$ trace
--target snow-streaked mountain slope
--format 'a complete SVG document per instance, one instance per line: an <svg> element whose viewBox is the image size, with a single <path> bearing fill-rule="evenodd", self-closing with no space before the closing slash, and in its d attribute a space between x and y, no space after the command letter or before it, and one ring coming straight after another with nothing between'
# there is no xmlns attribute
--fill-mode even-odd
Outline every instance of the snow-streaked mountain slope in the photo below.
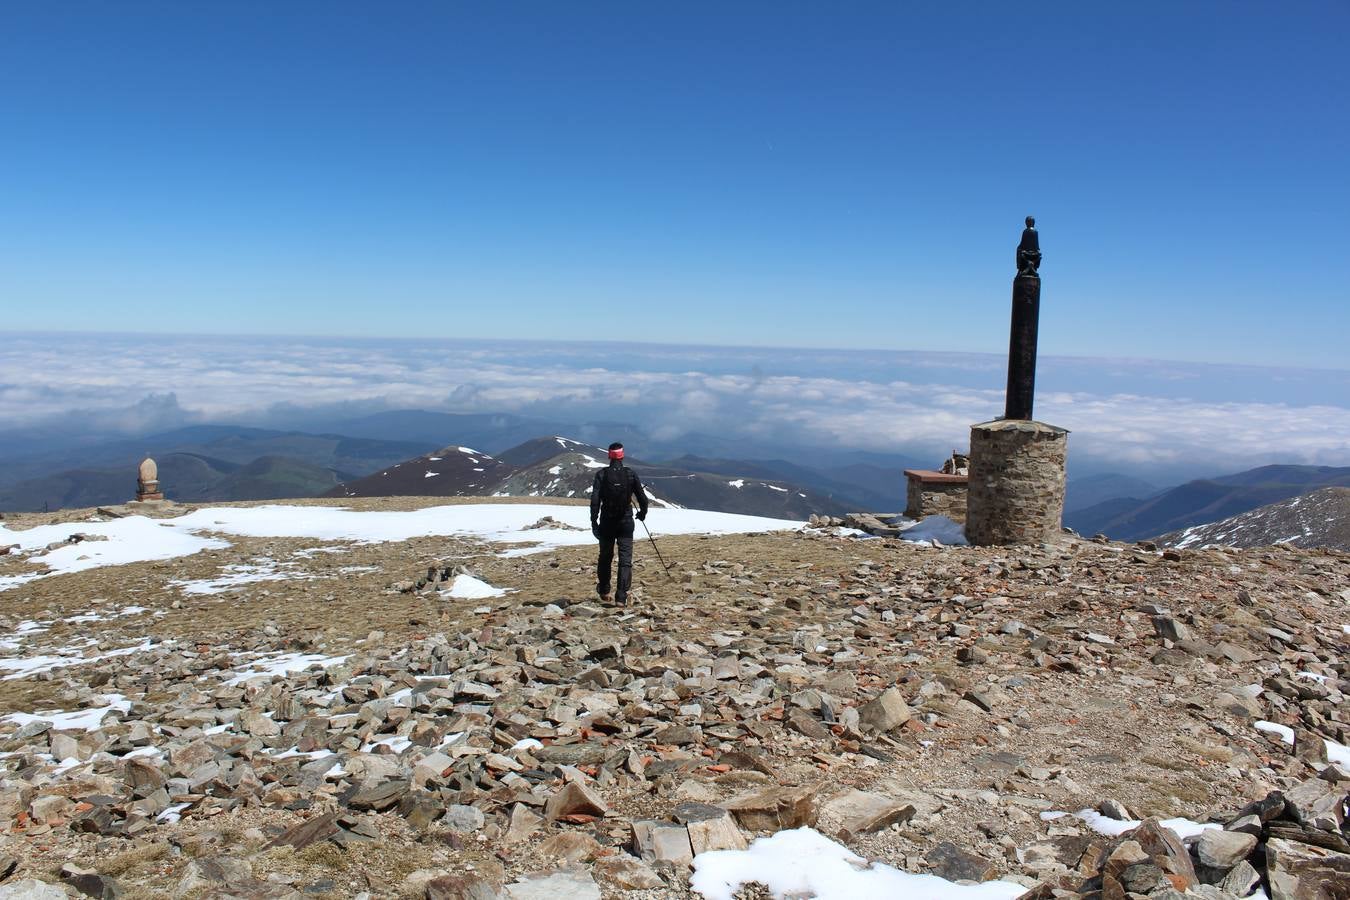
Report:
<svg viewBox="0 0 1350 900"><path fill-rule="evenodd" d="M1267 505L1209 524L1194 526L1162 536L1157 541L1160 545L1182 548L1194 548L1217 545L1245 548L1287 543L1304 548L1330 548L1350 551L1350 488L1328 487L1303 495Z"/></svg>

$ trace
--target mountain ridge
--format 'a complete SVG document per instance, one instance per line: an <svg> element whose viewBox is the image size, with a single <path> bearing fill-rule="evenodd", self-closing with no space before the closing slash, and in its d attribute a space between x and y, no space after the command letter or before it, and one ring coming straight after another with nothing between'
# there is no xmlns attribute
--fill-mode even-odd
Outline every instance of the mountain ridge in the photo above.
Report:
<svg viewBox="0 0 1350 900"><path fill-rule="evenodd" d="M588 497L595 471L606 467L606 450L558 435L537 437L494 456L458 444L402 462L362 478L340 484L327 493L327 497L415 496ZM705 472L631 459L625 462L639 474L653 504L804 520L814 513L838 515L853 511L852 506L788 481L722 472Z"/></svg>
<svg viewBox="0 0 1350 900"><path fill-rule="evenodd" d="M1304 466L1274 464L1227 475L1190 481L1147 499L1116 498L1082 509L1066 512L1064 519L1066 525L1079 533L1089 535L1101 533L1118 540L1141 540L1228 518L1268 504L1291 498L1323 487L1350 486L1350 467Z"/></svg>
<svg viewBox="0 0 1350 900"><path fill-rule="evenodd" d="M1238 514L1216 522L1194 526L1159 537L1156 542L1162 546L1181 548L1216 546L1251 548L1280 544L1288 544L1304 549L1323 548L1350 551L1350 486L1322 488Z"/></svg>

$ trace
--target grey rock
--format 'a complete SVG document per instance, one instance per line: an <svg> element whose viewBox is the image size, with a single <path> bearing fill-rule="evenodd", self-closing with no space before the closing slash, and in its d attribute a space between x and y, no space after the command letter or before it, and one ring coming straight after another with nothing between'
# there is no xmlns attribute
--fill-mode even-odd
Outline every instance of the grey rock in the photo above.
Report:
<svg viewBox="0 0 1350 900"><path fill-rule="evenodd" d="M997 875L997 869L992 862L977 855L960 849L950 842L941 842L929 851L924 858L933 874L950 881L958 881L965 880L979 882L991 880Z"/></svg>
<svg viewBox="0 0 1350 900"><path fill-rule="evenodd" d="M607 756L607 751L603 745L591 742L568 744L553 744L531 751L532 755L541 762L550 764L575 766L586 765L596 765L604 762Z"/></svg>
<svg viewBox="0 0 1350 900"><path fill-rule="evenodd" d="M1199 882L1189 853L1176 833L1170 829L1162 826L1156 818L1148 818L1132 831L1126 833L1126 837L1137 842L1146 854L1169 874L1180 876L1186 888L1193 886Z"/></svg>
<svg viewBox="0 0 1350 900"><path fill-rule="evenodd" d="M773 787L737 796L722 805L733 814L740 826L748 830L773 832L804 826L815 826L818 817L817 788L813 786Z"/></svg>
<svg viewBox="0 0 1350 900"><path fill-rule="evenodd" d="M907 822L916 814L916 808L912 804L879 794L851 789L828 800L821 806L820 815L825 822L834 824L834 832L839 839L847 842L859 835L876 831L898 822Z"/></svg>
<svg viewBox="0 0 1350 900"><path fill-rule="evenodd" d="M631 823L633 849L638 857L649 863L662 862L685 866L689 865L692 861L694 853L687 828L683 825L649 820L636 820Z"/></svg>
<svg viewBox="0 0 1350 900"><path fill-rule="evenodd" d="M270 848L285 845L301 850L319 841L324 840L337 833L338 827L336 823L337 813L331 812L310 819L293 826L272 840L267 846Z"/></svg>
<svg viewBox="0 0 1350 900"><path fill-rule="evenodd" d="M410 782L405 779L394 779L373 784L368 783L358 786L344 795L343 799L347 806L359 810L382 811L390 809L397 805L410 792Z"/></svg>
<svg viewBox="0 0 1350 900"><path fill-rule="evenodd" d="M1225 825L1225 830L1236 832L1241 832L1259 837L1262 833L1263 828L1263 824L1260 818L1255 815L1244 815L1230 822Z"/></svg>
<svg viewBox="0 0 1350 900"><path fill-rule="evenodd" d="M688 832L690 844L695 855L712 850L741 850L749 846L730 813L724 808L703 803L686 803L676 807L675 818L685 825Z"/></svg>
<svg viewBox="0 0 1350 900"><path fill-rule="evenodd" d="M571 900L602 900L601 890L585 867L575 866L548 872L524 876L516 882L506 886L506 894L509 900L560 900L564 898Z"/></svg>
<svg viewBox="0 0 1350 900"><path fill-rule="evenodd" d="M238 721L241 728L253 736L262 738L273 737L282 733L280 724L267 717L263 712L254 708L250 708L242 711L238 717Z"/></svg>
<svg viewBox="0 0 1350 900"><path fill-rule="evenodd" d="M788 725L798 732L810 738L818 740L825 740L832 737L832 732L815 716L803 709L794 708L787 713L786 720Z"/></svg>
<svg viewBox="0 0 1350 900"><path fill-rule="evenodd" d="M563 817L579 815L601 817L608 813L608 806L598 793L576 782L569 782L549 798L545 807L546 820L555 821Z"/></svg>
<svg viewBox="0 0 1350 900"><path fill-rule="evenodd" d="M1341 853L1309 845L1272 837L1266 844L1266 860L1272 900L1329 900L1350 896L1350 854Z"/></svg>
<svg viewBox="0 0 1350 900"><path fill-rule="evenodd" d="M483 812L475 807L461 804L454 804L447 807L442 821L446 826L455 831L470 833L476 833L485 826L485 817Z"/></svg>
<svg viewBox="0 0 1350 900"><path fill-rule="evenodd" d="M665 887L664 883L652 868L643 862L624 852L597 861L594 867L594 873L603 882L623 891L648 890Z"/></svg>
<svg viewBox="0 0 1350 900"><path fill-rule="evenodd" d="M1103 816L1118 821L1129 821L1134 818L1126 806L1114 799L1104 799L1098 806L1098 810Z"/></svg>
<svg viewBox="0 0 1350 900"><path fill-rule="evenodd" d="M1234 689L1234 690L1222 692L1215 697L1214 704L1216 709L1239 717L1255 719L1263 717L1263 709L1260 703L1243 689Z"/></svg>
<svg viewBox="0 0 1350 900"><path fill-rule="evenodd" d="M1219 881L1217 886L1222 890L1232 895L1240 898L1249 896L1260 883L1260 875L1250 863L1244 860L1238 863Z"/></svg>
<svg viewBox="0 0 1350 900"><path fill-rule="evenodd" d="M898 688L891 687L859 709L860 721L865 730L884 733L897 728L911 718L912 712Z"/></svg>
<svg viewBox="0 0 1350 900"><path fill-rule="evenodd" d="M63 881L73 887L83 895L101 900L110 900L122 896L123 891L115 879L101 874L94 869L86 868L72 864L67 864L61 867L60 875Z"/></svg>
<svg viewBox="0 0 1350 900"><path fill-rule="evenodd" d="M1326 743L1320 735L1308 729L1295 727L1294 734L1293 755L1312 765L1320 765L1327 763Z"/></svg>
<svg viewBox="0 0 1350 900"><path fill-rule="evenodd" d="M1296 822L1322 830L1338 831L1344 818L1343 806L1346 792L1319 778L1311 778L1301 782L1284 793L1284 799L1288 813Z"/></svg>
<svg viewBox="0 0 1350 900"><path fill-rule="evenodd" d="M56 885L35 879L25 879L19 881L0 885L0 900L65 900L68 896L67 891Z"/></svg>
<svg viewBox="0 0 1350 900"><path fill-rule="evenodd" d="M1170 887L1170 882L1166 881L1164 874L1159 867L1149 862L1143 862L1128 866L1121 871L1118 880L1123 888L1128 892L1140 894L1150 894L1161 887Z"/></svg>
<svg viewBox="0 0 1350 900"><path fill-rule="evenodd" d="M1235 831L1228 831L1215 828L1202 831L1194 846L1195 858L1204 866L1216 869L1228 869L1245 859L1256 846L1257 838L1251 834Z"/></svg>
<svg viewBox="0 0 1350 900"><path fill-rule="evenodd" d="M424 889L425 900L502 900L505 896L500 886L481 876L466 874L459 875L443 875L428 880Z"/></svg>
<svg viewBox="0 0 1350 900"><path fill-rule="evenodd" d="M1157 636L1164 639L1174 641L1187 641L1192 640L1192 634L1187 626L1168 616L1155 616L1152 621Z"/></svg>

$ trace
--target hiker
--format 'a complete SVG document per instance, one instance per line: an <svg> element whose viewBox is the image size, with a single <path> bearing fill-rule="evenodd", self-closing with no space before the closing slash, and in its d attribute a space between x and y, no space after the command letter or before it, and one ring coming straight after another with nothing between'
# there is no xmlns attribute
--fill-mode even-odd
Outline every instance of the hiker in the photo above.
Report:
<svg viewBox="0 0 1350 900"><path fill-rule="evenodd" d="M611 568L616 541L618 545L618 579L615 600L620 604L626 604L631 583L634 524L632 499L637 498L639 509L635 518L644 522L648 509L648 500L637 474L623 465L624 451L622 443L614 442L608 448L609 466L596 472L591 490L590 511L592 532L599 542L599 553L597 565L597 592L605 603L611 602Z"/></svg>

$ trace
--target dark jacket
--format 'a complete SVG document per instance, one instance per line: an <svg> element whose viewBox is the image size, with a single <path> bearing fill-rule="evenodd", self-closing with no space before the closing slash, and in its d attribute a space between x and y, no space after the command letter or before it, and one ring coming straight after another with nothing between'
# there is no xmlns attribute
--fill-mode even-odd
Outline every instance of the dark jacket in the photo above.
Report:
<svg viewBox="0 0 1350 900"><path fill-rule="evenodd" d="M648 499L637 474L617 461L611 461L608 468L597 470L593 482L590 499L590 513L592 522L600 521L602 514L602 500L604 480L607 476L613 478L621 477L618 473L626 473L629 480L630 495L637 498L642 516L645 517L648 509ZM633 518L632 502L626 504L618 521L631 523ZM611 521L606 517L605 521L608 525Z"/></svg>

